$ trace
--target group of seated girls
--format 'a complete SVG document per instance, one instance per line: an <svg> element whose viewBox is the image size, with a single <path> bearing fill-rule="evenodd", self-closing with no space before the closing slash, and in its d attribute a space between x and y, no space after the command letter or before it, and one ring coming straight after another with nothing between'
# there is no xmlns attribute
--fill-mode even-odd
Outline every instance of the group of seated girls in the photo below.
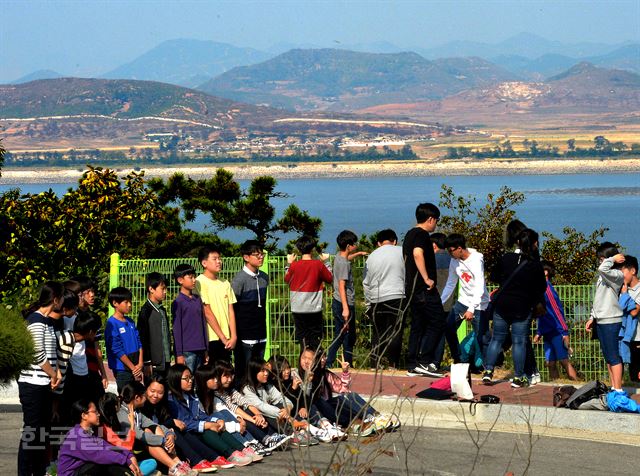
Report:
<svg viewBox="0 0 640 476"><path fill-rule="evenodd" d="M349 428L357 434L364 435L396 428L399 424L396 419L380 415L359 395L349 390L351 378L348 365L344 362L342 375L337 375L325 368L326 357L312 349L305 349L300 356L298 369L292 369L284 357L272 357L269 362L253 359L249 361L246 380L238 386L234 385L234 368L230 363L222 361L200 366L193 375L186 365L175 364L168 371L166 381L153 377L145 387L138 381L123 386L120 396L107 392L98 402L78 401L72 405L76 424L67 434L59 452L58 475L121 475L148 476L162 470L172 476L189 476L258 462L275 450L346 439L347 435L343 429Z"/></svg>

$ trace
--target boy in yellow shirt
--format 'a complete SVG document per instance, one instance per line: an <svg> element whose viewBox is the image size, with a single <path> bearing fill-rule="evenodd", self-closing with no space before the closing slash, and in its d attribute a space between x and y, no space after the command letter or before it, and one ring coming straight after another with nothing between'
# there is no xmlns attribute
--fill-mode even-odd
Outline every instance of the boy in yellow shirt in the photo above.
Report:
<svg viewBox="0 0 640 476"><path fill-rule="evenodd" d="M204 247L199 251L198 258L205 270L196 279L196 293L202 298L204 315L208 325L209 353L209 362L215 362L219 360L231 361L231 354L237 342L236 326L233 305L237 300L229 282L218 277L222 267L222 261L220 251L212 247Z"/></svg>

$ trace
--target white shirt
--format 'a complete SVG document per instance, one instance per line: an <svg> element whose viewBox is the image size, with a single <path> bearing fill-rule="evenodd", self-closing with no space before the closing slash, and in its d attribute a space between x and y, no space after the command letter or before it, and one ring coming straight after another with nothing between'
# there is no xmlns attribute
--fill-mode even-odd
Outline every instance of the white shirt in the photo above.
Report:
<svg viewBox="0 0 640 476"><path fill-rule="evenodd" d="M483 255L472 248L468 248L470 255L464 260L451 259L448 278L447 282L441 296L441 300L443 303L447 301L453 292L458 282L460 282L460 286L458 298L458 302L468 307L468 311L473 312L477 310L485 310L489 303L489 295L485 283Z"/></svg>

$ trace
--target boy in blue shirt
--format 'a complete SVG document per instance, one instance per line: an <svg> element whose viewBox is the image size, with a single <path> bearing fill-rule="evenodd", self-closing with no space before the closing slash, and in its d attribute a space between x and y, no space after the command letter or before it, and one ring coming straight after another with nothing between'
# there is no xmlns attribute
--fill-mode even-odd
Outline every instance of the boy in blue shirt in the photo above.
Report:
<svg viewBox="0 0 640 476"><path fill-rule="evenodd" d="M127 315L132 310L132 294L129 289L122 287L115 287L109 294L108 299L110 304L114 309L113 315L107 320L105 328L105 341L109 366L113 372L117 383L118 393L128 383L135 381L142 381L143 373L143 353L140 338L134 322Z"/></svg>
<svg viewBox="0 0 640 476"><path fill-rule="evenodd" d="M619 298L619 303L623 313L623 317L622 326L619 335L620 339L619 341L620 355L624 363L628 364L629 376L630 380L634 382L640 381L640 326L638 326L638 318L640 314L640 281L637 276L638 268L638 259L629 255L625 255L625 260L622 266L622 271L624 278L624 283Z"/></svg>
<svg viewBox="0 0 640 476"><path fill-rule="evenodd" d="M555 275L555 267L550 261L541 261L547 282L547 286L545 294L546 313L538 318L536 335L533 340L534 343L539 343L542 336L546 363L549 370L549 376L552 381L560 377L557 365L558 361L565 370L570 380L578 380L577 374L569 359L569 330L565 319L563 307L558 295L551 283L551 281Z"/></svg>

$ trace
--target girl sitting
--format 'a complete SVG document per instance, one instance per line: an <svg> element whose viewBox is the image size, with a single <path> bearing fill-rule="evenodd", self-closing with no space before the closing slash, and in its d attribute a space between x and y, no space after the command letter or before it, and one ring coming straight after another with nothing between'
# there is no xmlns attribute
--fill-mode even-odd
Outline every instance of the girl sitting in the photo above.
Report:
<svg viewBox="0 0 640 476"><path fill-rule="evenodd" d="M153 376L146 389L146 400L141 412L157 424L161 424L175 431L175 445L179 456L189 461L194 469L201 473L213 472L219 468L230 468L234 466L212 449L201 441L195 434L187 432L185 423L177 419L172 418L168 406L165 385L161 377Z"/></svg>
<svg viewBox="0 0 640 476"><path fill-rule="evenodd" d="M176 456L175 447L175 432L164 426L155 423L140 412L146 400L145 387L139 382L135 381L127 384L123 388L120 396L121 402L117 415L121 430L126 435L132 428L135 433L134 451L148 454L161 464L167 467L169 476L197 476L197 471L193 470L187 462L182 461Z"/></svg>
<svg viewBox="0 0 640 476"><path fill-rule="evenodd" d="M249 430L254 435L260 439L260 430L265 436L259 441L265 446L268 451L272 451L276 449L284 449L292 436L284 434L278 433L270 426L258 408L250 404L246 397L234 388L235 369L229 362L221 360L215 363L214 374L218 382L218 387L214 392L215 396L219 398L231 412L243 419Z"/></svg>
<svg viewBox="0 0 640 476"><path fill-rule="evenodd" d="M94 403L84 399L74 402L71 406L72 419L77 423L67 434L60 448L57 470L59 476L96 476L104 475L141 476L142 473L135 457L131 451L123 448L117 448L100 438L94 435L93 429L99 425L100 417Z"/></svg>
<svg viewBox="0 0 640 476"><path fill-rule="evenodd" d="M188 367L182 364L176 364L169 369L167 376L167 382L170 392L168 397L169 409L172 417L179 420L185 424L185 430L198 435L203 442L227 459L229 463L239 466L250 465L253 459L245 450L244 446L225 430L225 421L214 416L210 416L205 413L197 397L193 392L193 377Z"/></svg>

